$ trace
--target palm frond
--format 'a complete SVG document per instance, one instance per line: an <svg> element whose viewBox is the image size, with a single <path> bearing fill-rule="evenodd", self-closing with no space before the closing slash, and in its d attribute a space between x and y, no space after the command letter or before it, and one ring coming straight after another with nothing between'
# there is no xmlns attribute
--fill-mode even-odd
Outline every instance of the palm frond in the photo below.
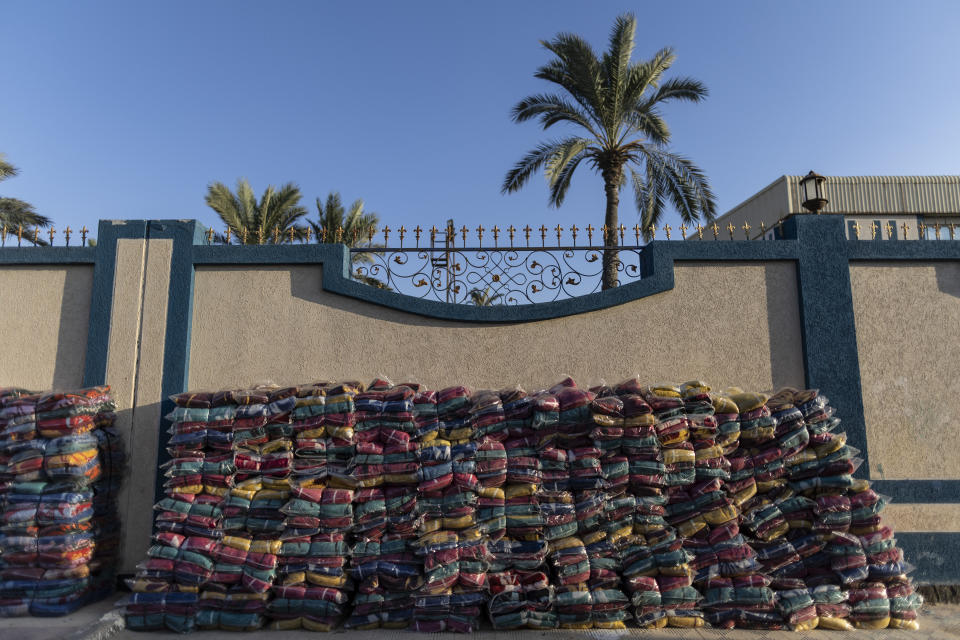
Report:
<svg viewBox="0 0 960 640"><path fill-rule="evenodd" d="M560 151L566 141L552 141L538 145L534 150L527 153L508 173L501 188L501 193L508 193L516 191L523 187L532 175L549 161L555 155Z"/></svg>
<svg viewBox="0 0 960 640"><path fill-rule="evenodd" d="M600 137L595 125L584 111L558 95L552 94L535 94L525 98L515 105L510 114L514 122L520 123L539 116L541 125L544 130L559 122L566 122L584 127L595 137Z"/></svg>
<svg viewBox="0 0 960 640"><path fill-rule="evenodd" d="M19 172L18 168L7 161L4 153L0 153L0 181L16 176Z"/></svg>

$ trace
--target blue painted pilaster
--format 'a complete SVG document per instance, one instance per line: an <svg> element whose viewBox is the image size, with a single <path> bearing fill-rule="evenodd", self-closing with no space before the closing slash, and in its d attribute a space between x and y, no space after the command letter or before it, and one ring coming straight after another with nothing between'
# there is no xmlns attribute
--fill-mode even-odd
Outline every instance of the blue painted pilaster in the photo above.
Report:
<svg viewBox="0 0 960 640"><path fill-rule="evenodd" d="M88 386L108 384L106 377L111 319L113 307L117 246L119 239L146 239L147 223L141 220L103 220L99 222L95 257L83 385Z"/></svg>
<svg viewBox="0 0 960 640"><path fill-rule="evenodd" d="M848 444L860 450L864 461L857 475L861 477L869 477L869 464L852 293L843 216L798 215L788 218L784 223L785 238L796 238L800 247L796 258L800 311L803 359L808 387L823 390L843 421L842 428L847 434Z"/></svg>

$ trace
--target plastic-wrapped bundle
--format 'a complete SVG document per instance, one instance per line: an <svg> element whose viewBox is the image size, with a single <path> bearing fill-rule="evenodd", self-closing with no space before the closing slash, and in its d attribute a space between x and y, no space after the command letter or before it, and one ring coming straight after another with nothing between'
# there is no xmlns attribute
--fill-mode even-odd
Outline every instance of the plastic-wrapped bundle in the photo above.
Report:
<svg viewBox="0 0 960 640"><path fill-rule="evenodd" d="M624 432L624 405L623 400L614 394L612 389L606 388L601 390L591 404L591 415L594 425L590 433L593 445L605 454L619 452ZM598 390L590 390L596 393ZM600 393L606 394L601 396Z"/></svg>
<svg viewBox="0 0 960 640"><path fill-rule="evenodd" d="M549 543L544 539L512 539L507 536L497 541L489 542L488 547L492 557L490 572L500 572L511 569L522 571L533 571L542 567L549 551Z"/></svg>
<svg viewBox="0 0 960 640"><path fill-rule="evenodd" d="M77 391L33 394L21 389L0 389L0 455L3 461L0 500L0 615L64 615L113 591L115 558L119 545L119 521L116 506L124 458L119 438L112 428L114 406L107 387L93 387Z"/></svg>
<svg viewBox="0 0 960 640"><path fill-rule="evenodd" d="M818 628L834 630L853 630L853 625L847 620L851 611L848 602L848 593L835 584L823 584L809 589L810 595L815 605L818 618Z"/></svg>
<svg viewBox="0 0 960 640"><path fill-rule="evenodd" d="M440 423L440 436L454 444L455 443L472 439L474 432L474 427L470 415L472 391L468 388L463 386L447 387L437 393L437 412Z"/></svg>
<svg viewBox="0 0 960 640"><path fill-rule="evenodd" d="M558 626L557 614L553 611L553 596L554 590L545 572L508 571L489 574L489 598L487 604L490 619L495 629L516 629L524 627L535 629L552 629Z"/></svg>
<svg viewBox="0 0 960 640"><path fill-rule="evenodd" d="M865 582L859 584L858 588L853 588L848 591L848 598L851 608L850 620L857 629L883 629L888 627L890 622L890 601L885 585L881 582Z"/></svg>
<svg viewBox="0 0 960 640"><path fill-rule="evenodd" d="M503 439L507 435L506 431L507 427L506 416L500 392L491 390L482 390L472 395L469 413L470 421L474 430L472 437L480 441L485 435L498 439ZM508 397L512 395L519 395L507 393ZM521 394L523 390L518 390Z"/></svg>

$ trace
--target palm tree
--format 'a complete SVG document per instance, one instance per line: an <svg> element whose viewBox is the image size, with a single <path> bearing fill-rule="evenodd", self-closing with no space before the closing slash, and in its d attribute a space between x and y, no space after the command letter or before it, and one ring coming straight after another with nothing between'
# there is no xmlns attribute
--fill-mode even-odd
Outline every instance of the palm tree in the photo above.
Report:
<svg viewBox="0 0 960 640"><path fill-rule="evenodd" d="M47 228L51 223L50 219L37 213L31 204L15 198L5 197L0 197L0 228L4 228L7 234L16 236L18 228L22 228L24 232L22 237L33 243L34 234L26 232L38 227ZM0 153L0 181L16 176L19 172L18 168L6 161L5 154ZM38 237L35 244L48 244Z"/></svg>
<svg viewBox="0 0 960 640"><path fill-rule="evenodd" d="M472 289L469 293L472 304L479 306L492 306L498 299L502 298L502 294L493 294L487 286L483 291L482 291L477 288Z"/></svg>
<svg viewBox="0 0 960 640"><path fill-rule="evenodd" d="M295 239L303 237L306 228L297 222L308 213L306 208L299 204L301 197L300 189L293 183L288 183L277 189L272 185L268 186L258 202L248 179L242 178L237 181L235 194L221 181L209 184L205 202L215 211L231 231L231 240L239 243L256 244L272 241L277 233L280 242L291 242L291 229ZM225 237L218 235L219 240L224 241Z"/></svg>
<svg viewBox="0 0 960 640"><path fill-rule="evenodd" d="M364 202L361 198L352 203L349 210L344 209L339 192L331 192L327 197L325 205L320 198L316 198L316 205L319 217L318 222L308 221L318 242L343 243L350 247L365 246L371 246L371 238L379 223L379 216L376 212L364 211Z"/></svg>
<svg viewBox="0 0 960 640"><path fill-rule="evenodd" d="M372 238L379 224L379 215L375 212L364 210L364 201L360 199L355 200L348 210L343 207L340 192L332 192L328 194L325 204L318 196L316 203L319 218L317 222L308 221L318 243L342 243L350 247L376 247L381 245L372 244ZM367 264L373 261L369 253L351 253L351 276L358 281L382 289L391 289L388 285L376 278L366 274L357 274L353 266L357 264Z"/></svg>
<svg viewBox="0 0 960 640"><path fill-rule="evenodd" d="M716 216L714 196L702 171L691 161L668 150L670 131L660 112L659 106L674 100L698 102L706 97L707 89L701 82L688 78L661 79L676 58L670 48L661 49L650 60L631 63L637 19L629 14L618 17L612 30L608 50L599 59L589 44L576 35L563 33L542 45L556 57L538 69L534 76L558 85L567 95L549 93L531 95L513 106L512 118L517 124L537 117L544 130L560 122L576 126L581 134L543 143L523 157L506 175L502 188L503 194L519 190L542 167L550 185L549 204L558 207L562 204L577 166L584 160L603 177L606 201L604 245L611 248L617 245L619 193L625 182L624 170L628 168L643 232L649 240L651 228L660 220L668 200L688 225L702 219L711 220ZM617 285L617 250L608 248L603 255L603 289Z"/></svg>

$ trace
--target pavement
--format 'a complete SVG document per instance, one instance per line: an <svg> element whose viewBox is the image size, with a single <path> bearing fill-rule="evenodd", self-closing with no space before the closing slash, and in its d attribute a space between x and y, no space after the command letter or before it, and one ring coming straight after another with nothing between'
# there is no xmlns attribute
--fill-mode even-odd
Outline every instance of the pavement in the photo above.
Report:
<svg viewBox="0 0 960 640"><path fill-rule="evenodd" d="M804 632L778 631L725 630L708 628L647 630L634 628L618 631L609 630L497 631L486 629L475 633L485 640L617 640L623 638L637 638L647 640L794 640L803 639L818 640L843 639L874 640L960 640L960 605L950 604L925 605L919 619L920 631L887 630L873 631L860 630L849 632L818 630ZM123 627L122 604L127 598L116 596L84 608L68 616L57 618L10 618L0 621L0 638L7 640L101 640L111 639L142 640L183 640L183 635L167 632L132 632ZM442 634L424 634L393 630L355 631L337 630L330 633L340 640L439 640ZM219 631L197 631L190 635L197 640L238 640L243 633ZM317 633L306 631L262 631L271 640L303 639ZM443 634L444 640L454 640L458 634Z"/></svg>

